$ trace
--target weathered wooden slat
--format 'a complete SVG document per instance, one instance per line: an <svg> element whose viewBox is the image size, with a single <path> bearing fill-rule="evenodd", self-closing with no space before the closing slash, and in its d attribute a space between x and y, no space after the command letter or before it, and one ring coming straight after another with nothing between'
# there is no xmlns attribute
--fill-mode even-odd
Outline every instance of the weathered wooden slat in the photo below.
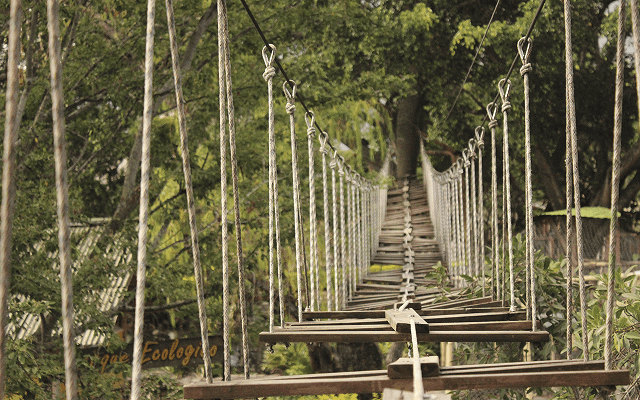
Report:
<svg viewBox="0 0 640 400"><path fill-rule="evenodd" d="M317 342L339 342L343 343L366 342L394 342L411 340L411 335L406 333L378 331L357 332L343 331L332 331L328 332L320 331L296 331L294 332L263 332L259 334L260 342L269 343L302 342L308 343ZM549 334L545 331L530 332L516 331L447 331L445 332L418 333L417 338L419 342L539 342L549 341Z"/></svg>
<svg viewBox="0 0 640 400"><path fill-rule="evenodd" d="M396 332L403 333L411 333L411 325L410 320L414 320L416 332L421 333L429 333L429 324L412 309L405 309L401 311L397 310L385 310L385 318Z"/></svg>
<svg viewBox="0 0 640 400"><path fill-rule="evenodd" d="M413 387L413 379L392 379L387 376L387 371L383 370L368 374L362 372L325 374L320 378L313 378L307 375L295 377L256 379L193 384L185 386L183 396L187 399L234 399L276 396L315 395L357 393L380 393L386 388L390 388L411 391ZM491 374L469 374L448 376L444 375L422 379L425 391L438 390L470 390L483 389L568 386L581 387L626 385L630 383L629 370L599 371L570 371Z"/></svg>
<svg viewBox="0 0 640 400"><path fill-rule="evenodd" d="M413 379L413 367L414 359L403 357L388 365L387 371L389 379ZM438 376L440 374L439 363L439 358L436 356L429 356L425 357L420 357L420 363L422 378Z"/></svg>

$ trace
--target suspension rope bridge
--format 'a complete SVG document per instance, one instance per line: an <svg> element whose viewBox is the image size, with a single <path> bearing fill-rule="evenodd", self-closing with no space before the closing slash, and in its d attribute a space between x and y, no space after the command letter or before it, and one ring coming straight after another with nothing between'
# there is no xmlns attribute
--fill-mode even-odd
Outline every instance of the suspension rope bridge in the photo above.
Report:
<svg viewBox="0 0 640 400"><path fill-rule="evenodd" d="M576 222L583 360L571 360L573 323L567 323L567 360L440 367L437 357L420 357L419 342L543 342L551 339L538 320L533 246L530 120L531 33L544 4L542 0L526 35L518 41L516 58L505 78L499 81L497 98L487 105L487 114L458 161L445 171L435 171L421 142L422 180L405 178L398 187L388 187L359 175L339 154L299 95L296 83L288 77L276 57L276 47L267 41L245 1L241 0L265 43L262 53L268 100L269 188L269 330L260 334L260 341L267 344L299 342L411 342L411 356L390 364L387 370L351 372L251 379L240 215L234 107L226 1L217 0L220 107L220 137L223 297L223 381L214 382L210 357L204 291L188 145L188 137L181 83L172 0L166 0L166 6L192 249L206 382L185 387L185 398L238 398L283 395L380 392L385 388L412 389L416 398L422 398L423 391L548 386L579 386L606 387L629 384L629 370L613 370L612 357L615 258L619 177L625 1L620 2L618 33L610 253L605 361L589 361L586 309L587 302L583 267L575 105L573 94L570 1L565 0L567 132L567 236L572 235L571 200L576 210ZM66 160L58 9L59 0L47 0L54 131L62 297L66 399L78 398L73 319ZM0 322L0 398L4 398L7 303L9 286L13 203L15 194L15 156L20 20L20 0L12 0L9 41L0 252ZM280 214L273 92L274 61L285 78L283 88L290 125L297 297L297 321L286 321L283 298L284 269L280 236ZM509 145L510 76L519 58L524 85L526 225L525 300L516 299L511 203ZM155 0L148 0L137 282L132 387L131 399L140 399L150 158ZM230 381L229 299L229 239L227 229L227 150L231 171L244 371L246 380ZM302 180L298 165L296 100L304 106L309 164L309 258L306 253L301 198ZM483 185L484 122L490 130L491 188L489 222L484 222L486 197ZM446 267L453 287L445 291L425 276L439 263ZM316 150L322 164L322 225L316 216L315 176ZM498 108L502 111L503 200L498 201ZM465 297L465 275L481 276L482 297ZM572 255L567 253L567 321L572 321ZM370 272L371 264L401 265L396 270ZM321 261L325 262L326 296L321 296ZM485 258L485 225L489 226L490 254ZM324 232L325 255L319 254L319 230ZM638 24L633 22L634 39L638 42ZM631 0L635 22L636 0Z"/></svg>

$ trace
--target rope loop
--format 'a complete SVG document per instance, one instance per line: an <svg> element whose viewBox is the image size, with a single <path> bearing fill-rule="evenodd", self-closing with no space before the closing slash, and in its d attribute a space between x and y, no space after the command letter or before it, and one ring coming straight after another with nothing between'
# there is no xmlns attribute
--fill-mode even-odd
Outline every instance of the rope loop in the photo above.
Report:
<svg viewBox="0 0 640 400"><path fill-rule="evenodd" d="M531 38L527 38L527 45L526 50L523 50L523 45L526 37L522 37L518 42L517 47L520 58L523 64L520 70L520 74L523 76L532 70L532 66L529 60L531 53L531 45L532 41Z"/></svg>
<svg viewBox="0 0 640 400"><path fill-rule="evenodd" d="M305 120L307 127L307 134L311 139L315 138L316 132L316 130L314 126L315 120L315 115L313 111L309 111L305 113Z"/></svg>
<svg viewBox="0 0 640 400"><path fill-rule="evenodd" d="M470 165L471 164L470 159L469 149L464 149L462 152L462 164L464 168L468 168Z"/></svg>
<svg viewBox="0 0 640 400"><path fill-rule="evenodd" d="M265 70L263 74L264 81L267 81L275 76L276 72L275 68L272 65L276 51L276 47L272 44L270 44L271 52L269 55L267 46L264 46L262 50L262 55L265 65Z"/></svg>
<svg viewBox="0 0 640 400"><path fill-rule="evenodd" d="M498 87L499 91L502 102L502 111L505 112L511 109L511 104L509 101L510 92L511 88L511 80L503 79L499 82Z"/></svg>
<svg viewBox="0 0 640 400"><path fill-rule="evenodd" d="M475 130L475 141L477 146L480 150L484 148L484 142L483 140L485 131L483 126L477 126Z"/></svg>
<svg viewBox="0 0 640 400"><path fill-rule="evenodd" d="M469 139L468 149L469 153L468 155L469 159L474 160L476 157L476 149L477 145L475 139L471 139L470 141Z"/></svg>
<svg viewBox="0 0 640 400"><path fill-rule="evenodd" d="M295 104L296 90L297 86L295 82L291 80L283 82L283 89L286 99L287 99L286 110L288 114L293 114L296 108ZM291 88L291 92L287 87L287 83Z"/></svg>
<svg viewBox="0 0 640 400"><path fill-rule="evenodd" d="M328 133L324 131L319 135L320 148L319 151L326 156L329 152L329 147L327 146L328 138Z"/></svg>
<svg viewBox="0 0 640 400"><path fill-rule="evenodd" d="M489 117L490 121L488 125L489 128L492 129L496 127L497 127L498 123L496 118L497 106L495 102L492 102L488 104L486 108L488 117Z"/></svg>
<svg viewBox="0 0 640 400"><path fill-rule="evenodd" d="M338 166L337 150L334 150L334 151L331 157L331 160L329 165L331 169L336 169Z"/></svg>

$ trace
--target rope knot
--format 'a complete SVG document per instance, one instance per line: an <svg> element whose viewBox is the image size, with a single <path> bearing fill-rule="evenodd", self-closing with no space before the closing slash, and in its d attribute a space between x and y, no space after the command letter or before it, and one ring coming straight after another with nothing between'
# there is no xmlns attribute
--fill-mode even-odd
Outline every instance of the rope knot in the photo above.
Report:
<svg viewBox="0 0 640 400"><path fill-rule="evenodd" d="M325 132L321 132L319 139L320 143L320 147L319 151L326 156L329 152L329 147L327 146L328 138L328 134Z"/></svg>
<svg viewBox="0 0 640 400"><path fill-rule="evenodd" d="M267 81L275 76L276 71L272 64L274 59L276 47L271 43L269 46L271 50L270 55L267 46L264 46L262 50L262 55L265 65L265 70L263 74L263 78Z"/></svg>
<svg viewBox="0 0 640 400"><path fill-rule="evenodd" d="M526 63L528 64L524 64L520 69L520 73L523 77L532 70L532 64L530 63Z"/></svg>
<svg viewBox="0 0 640 400"><path fill-rule="evenodd" d="M272 66L267 66L264 71L263 75L262 75L265 81L269 81L271 79L275 76L276 72L275 68Z"/></svg>
<svg viewBox="0 0 640 400"><path fill-rule="evenodd" d="M495 119L493 119L493 121L492 119L488 125L489 128L492 129L497 127L498 125L498 121Z"/></svg>
<svg viewBox="0 0 640 400"><path fill-rule="evenodd" d="M478 126L475 130L475 138L476 144L479 149L482 149L484 146L484 142L483 140L485 131L483 127L482 126Z"/></svg>
<svg viewBox="0 0 640 400"><path fill-rule="evenodd" d="M287 100L286 109L287 114L294 114L296 108L295 104L296 90L296 83L293 81L285 81L283 84L283 89L285 96ZM287 83L292 88L291 92L287 87Z"/></svg>
<svg viewBox="0 0 640 400"><path fill-rule="evenodd" d="M315 120L315 114L311 111L309 111L305 113L305 120L307 127L307 134L310 139L311 139L315 138L316 132L316 130L314 126Z"/></svg>
<svg viewBox="0 0 640 400"><path fill-rule="evenodd" d="M487 105L486 110L490 121L488 125L490 129L492 129L498 126L498 123L495 117L496 115L497 110L497 106L495 102L492 102Z"/></svg>
<svg viewBox="0 0 640 400"><path fill-rule="evenodd" d="M503 79L499 82L498 87L499 91L502 102L502 109L503 113L507 111L511 108L511 103L509 102L509 98L510 94L511 84L510 80Z"/></svg>

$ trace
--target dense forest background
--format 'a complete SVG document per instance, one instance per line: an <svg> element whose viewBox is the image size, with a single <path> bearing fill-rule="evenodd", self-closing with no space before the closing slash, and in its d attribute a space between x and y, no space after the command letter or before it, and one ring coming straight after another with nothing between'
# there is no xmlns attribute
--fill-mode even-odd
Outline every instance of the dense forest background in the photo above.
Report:
<svg viewBox="0 0 640 400"><path fill-rule="evenodd" d="M485 107L497 95L497 85L516 55L516 43L526 32L540 1L502 0L468 81L460 88L495 4L469 0L389 1L255 0L249 2L268 39L277 47L277 56L323 128L351 165L364 175L374 178L388 152L394 152L397 176L416 172L418 144L423 139L438 169L444 169L456 159L486 115ZM78 225L101 226L101 237L76 266L74 281L78 331L93 329L106 334L112 347L129 341L131 332L121 330L134 297L128 292L119 309L105 314L93 294L109 285L112 278L132 271L132 262L115 265L105 255L114 244L134 252L138 200L146 3L120 0L74 0L61 3L66 128L72 221ZM8 343L8 392L45 398L50 382L64 380L59 346L60 284L51 256L56 252L55 190L45 2L23 1L23 14L16 213L10 310L14 324L25 312L38 316L41 325L35 335ZM160 310L147 313L146 333L149 337L198 335L187 218L164 4L157 3L156 21L150 229L147 302ZM220 227L220 203L216 4L208 0L185 0L175 3L202 255L210 332L221 331L221 228L234 232L233 223ZM239 1L228 3L236 118L242 220L251 334L257 349L257 332L266 328L268 293L266 274L267 244L267 104L261 41ZM616 8L608 1L577 0L573 2L573 36L582 205L609 206L615 65ZM532 34L532 135L535 203L548 210L564 209L565 94L562 2L547 2ZM636 210L640 182L640 152L633 56L629 53L625 71L621 208L630 214ZM284 97L278 89L283 78L280 72L274 77L283 235L286 265L292 265L293 240L290 151ZM511 137L513 203L524 205L524 155L522 78L513 73ZM0 10L0 119L4 120L9 1L2 0ZM82 392L120 395L111 383L118 375L99 375L84 363L80 366ZM239 312L233 310L234 353L238 355ZM295 302L295 280L286 283L287 302ZM252 354L252 365L259 370L263 349ZM306 134L299 128L299 147L304 155ZM516 224L523 224L522 209L515 210ZM300 157L300 171L307 171L306 157ZM483 179L490 181L488 166Z"/></svg>

